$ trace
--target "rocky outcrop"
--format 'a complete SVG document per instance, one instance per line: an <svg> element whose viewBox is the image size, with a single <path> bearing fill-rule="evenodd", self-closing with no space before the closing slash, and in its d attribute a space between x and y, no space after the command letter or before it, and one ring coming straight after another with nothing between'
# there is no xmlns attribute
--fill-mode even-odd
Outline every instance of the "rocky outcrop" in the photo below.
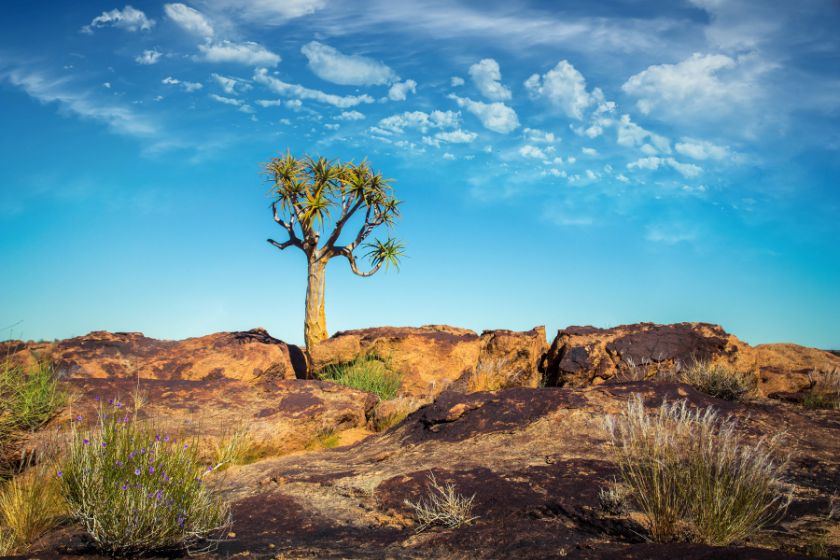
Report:
<svg viewBox="0 0 840 560"><path fill-rule="evenodd" d="M648 322L605 329L590 327L569 327L558 332L546 356L544 364L547 385L577 387L641 375L653 376L659 371L695 361L706 361L725 364L737 370L755 372L759 380L759 391L765 395L784 392L795 393L809 387L808 373L814 370L840 368L840 358L824 351L791 344L769 344L752 347L715 325L703 323L683 323L663 325Z"/></svg>
<svg viewBox="0 0 840 560"><path fill-rule="evenodd" d="M15 355L39 354L50 359L64 376L72 378L137 378L174 380L231 379L253 381L259 379L293 379L304 374L305 362L301 350L272 337L262 328L243 332L226 332L174 341L150 338L138 333L95 331L83 336L59 341L52 344L36 344L26 343L14 345Z"/></svg>
<svg viewBox="0 0 840 560"><path fill-rule="evenodd" d="M482 364L488 366L492 363L494 376L501 378L501 386L536 386L539 381L538 365L547 346L544 328L539 327L527 332L517 332L504 330L486 331L479 335L470 330L440 325L430 325L419 327L383 327L339 332L311 350L312 368L316 373L331 365L349 362L366 355L373 355L382 359L390 370L402 375L402 392L409 395L422 396L436 395L458 380L462 380Z"/></svg>

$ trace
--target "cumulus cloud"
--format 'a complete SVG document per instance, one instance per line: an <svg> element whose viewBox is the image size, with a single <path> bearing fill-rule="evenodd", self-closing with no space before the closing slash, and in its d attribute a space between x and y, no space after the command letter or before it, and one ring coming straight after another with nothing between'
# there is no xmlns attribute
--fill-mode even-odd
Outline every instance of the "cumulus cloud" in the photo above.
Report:
<svg viewBox="0 0 840 560"><path fill-rule="evenodd" d="M182 81L171 76L168 76L160 82L167 85L181 86L185 91L190 92L196 91L204 87L201 83L185 81Z"/></svg>
<svg viewBox="0 0 840 560"><path fill-rule="evenodd" d="M251 42L236 43L226 40L219 42L208 42L197 47L204 55L203 60L207 62L220 63L235 63L252 66L263 66L274 67L281 61L281 57L257 43Z"/></svg>
<svg viewBox="0 0 840 560"><path fill-rule="evenodd" d="M586 88L586 82L582 74L571 64L565 60L561 60L553 69L542 75L534 74L523 83L533 98L545 98L552 104L560 109L569 117L579 120L583 119L584 112L593 102L593 98Z"/></svg>
<svg viewBox="0 0 840 560"><path fill-rule="evenodd" d="M317 90L312 89L296 84L291 84L270 76L265 68L256 69L253 79L254 81L267 87L274 92L284 96L299 99L308 99L332 105L341 108L348 108L365 103L373 103L374 99L370 96L365 94L357 96L341 96L327 93Z"/></svg>
<svg viewBox="0 0 840 560"><path fill-rule="evenodd" d="M773 67L754 57L744 56L735 59L722 54L696 54L676 64L653 65L628 79L621 87L624 92L636 98L636 105L643 114L661 113L669 117L676 116L684 118L690 116L713 117L722 113L729 113L736 107L742 105L747 106L759 95L760 89L756 82L757 77Z"/></svg>
<svg viewBox="0 0 840 560"><path fill-rule="evenodd" d="M407 99L408 92L415 93L417 84L414 80L408 79L407 81L394 83L390 88L388 94L388 98L394 101L403 101Z"/></svg>
<svg viewBox="0 0 840 560"><path fill-rule="evenodd" d="M453 76L452 78L451 76L450 83L451 87L459 87L464 85L466 81L462 78L457 76Z"/></svg>
<svg viewBox="0 0 840 560"><path fill-rule="evenodd" d="M152 65L157 63L163 54L155 49L149 50L144 50L142 54L137 56L135 60L138 64L147 65Z"/></svg>
<svg viewBox="0 0 840 560"><path fill-rule="evenodd" d="M547 156L543 150L535 146L527 144L519 148L518 152L521 156L534 159L546 160Z"/></svg>
<svg viewBox="0 0 840 560"><path fill-rule="evenodd" d="M671 153L670 141L666 138L645 129L632 121L629 115L624 114L617 123L617 140L618 144L626 147L641 147L645 151L649 151L667 153Z"/></svg>
<svg viewBox="0 0 840 560"><path fill-rule="evenodd" d="M682 163L672 158L663 158L654 156L640 158L627 164L628 169L633 169L656 170L664 166L670 167L686 178L696 177L702 172L702 168L693 164Z"/></svg>
<svg viewBox="0 0 840 560"><path fill-rule="evenodd" d="M547 132L538 129L526 128L522 131L524 136L528 141L536 143L552 143L556 141L555 133Z"/></svg>
<svg viewBox="0 0 840 560"><path fill-rule="evenodd" d="M136 9L127 4L124 9L114 9L110 11L104 11L101 15L94 18L89 24L82 27L82 32L88 33L92 33L95 28L111 26L133 32L140 30L149 30L155 25L155 21L147 18L144 12Z"/></svg>
<svg viewBox="0 0 840 560"><path fill-rule="evenodd" d="M456 102L460 108L461 107L478 117L484 127L492 131L504 134L509 133L519 127L519 121L516 112L510 107L501 102L486 103L480 102L450 94L448 97Z"/></svg>
<svg viewBox="0 0 840 560"><path fill-rule="evenodd" d="M591 156L597 156L599 152L595 149L590 147L583 147L582 146L581 151L584 155Z"/></svg>
<svg viewBox="0 0 840 560"><path fill-rule="evenodd" d="M347 55L334 48L316 41L312 41L301 48L301 52L307 58L310 69L320 78L341 85L382 85L390 83L397 79L396 74L386 65L374 59L357 55Z"/></svg>
<svg viewBox="0 0 840 560"><path fill-rule="evenodd" d="M222 88L226 93L231 95L252 89L252 86L247 81L242 79L224 76L216 73L212 73L211 76Z"/></svg>
<svg viewBox="0 0 840 560"><path fill-rule="evenodd" d="M378 128L387 134L402 134L406 128L416 128L425 134L429 129L436 128L452 128L458 126L460 122L460 113L451 111L442 111L436 110L429 113L420 111L406 112L394 115L384 118L379 121Z"/></svg>
<svg viewBox="0 0 840 560"><path fill-rule="evenodd" d="M239 99L222 96L215 94L210 94L210 98L218 102L229 105L238 107L243 105L243 101Z"/></svg>
<svg viewBox="0 0 840 560"><path fill-rule="evenodd" d="M697 160L705 160L709 159L716 160L721 160L732 155L728 147L720 146L707 141L699 140L688 138L683 138L682 141L675 145L675 150L679 153Z"/></svg>
<svg viewBox="0 0 840 560"><path fill-rule="evenodd" d="M214 28L202 13L182 3L164 4L164 11L169 18L183 29L193 34L203 37L212 37L214 34Z"/></svg>
<svg viewBox="0 0 840 560"><path fill-rule="evenodd" d="M510 100L512 96L510 89L505 86L501 83L501 74L499 65L494 59L488 58L480 61L469 68L469 75L481 94L492 101L503 101Z"/></svg>
<svg viewBox="0 0 840 560"><path fill-rule="evenodd" d="M337 118L338 120L351 121L361 120L365 119L365 115L358 111L345 111L340 114Z"/></svg>
<svg viewBox="0 0 840 560"><path fill-rule="evenodd" d="M477 134L473 132L465 131L461 129L443 132L439 132L435 134L435 139L445 142L452 143L469 143L476 139Z"/></svg>

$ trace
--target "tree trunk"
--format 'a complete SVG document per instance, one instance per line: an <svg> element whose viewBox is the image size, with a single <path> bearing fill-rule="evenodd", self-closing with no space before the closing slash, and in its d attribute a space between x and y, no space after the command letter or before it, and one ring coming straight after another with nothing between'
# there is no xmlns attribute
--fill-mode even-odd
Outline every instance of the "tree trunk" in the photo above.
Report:
<svg viewBox="0 0 840 560"><path fill-rule="evenodd" d="M324 297L325 291L325 272L326 260L315 260L311 258L308 267L308 273L307 290L305 304L305 326L304 331L305 343L307 350L311 350L313 346L327 338Z"/></svg>

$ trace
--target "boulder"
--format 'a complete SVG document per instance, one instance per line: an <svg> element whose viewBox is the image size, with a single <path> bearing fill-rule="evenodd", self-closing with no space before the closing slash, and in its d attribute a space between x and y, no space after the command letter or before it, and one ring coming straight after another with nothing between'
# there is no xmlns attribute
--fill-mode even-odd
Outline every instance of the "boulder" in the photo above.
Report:
<svg viewBox="0 0 840 560"><path fill-rule="evenodd" d="M305 363L302 350L272 337L262 328L243 332L226 332L174 341L150 338L138 333L96 331L84 336L59 341L40 350L49 357L64 376L72 378L137 378L175 380L230 379L253 381L259 379L291 379L304 375Z"/></svg>
<svg viewBox="0 0 840 560"><path fill-rule="evenodd" d="M473 331L442 325L428 325L420 327L383 327L339 332L310 350L313 371L317 373L332 365L347 363L366 355L377 356L385 362L390 370L402 374L402 394L422 397L435 396L457 381L464 380L483 364L486 369L492 369L492 375L500 379L499 386L538 386L540 375L538 366L547 346L544 327L538 327L527 332L517 332L504 330L484 331L480 336Z"/></svg>
<svg viewBox="0 0 840 560"><path fill-rule="evenodd" d="M662 325L649 322L604 329L587 326L574 326L558 331L544 362L546 385L580 387L626 376L653 375L658 371L672 369L677 365L700 361L724 364L736 370L756 372L759 380L759 392L765 396L780 392L795 393L809 387L808 373L816 369L829 369L840 368L840 358L826 351L790 344L767 344L753 347L727 332L720 326L706 323L683 323Z"/></svg>

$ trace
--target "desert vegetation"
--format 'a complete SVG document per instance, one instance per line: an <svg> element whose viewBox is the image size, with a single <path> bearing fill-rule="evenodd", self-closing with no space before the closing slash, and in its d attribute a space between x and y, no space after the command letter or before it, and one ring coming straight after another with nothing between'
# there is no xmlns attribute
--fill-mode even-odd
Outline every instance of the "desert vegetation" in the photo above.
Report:
<svg viewBox="0 0 840 560"><path fill-rule="evenodd" d="M269 238L267 242L281 250L295 246L306 254L308 267L304 330L305 345L308 349L327 338L325 307L325 272L328 261L335 257L346 257L353 274L364 277L372 276L382 267L397 267L404 252L404 245L392 237L365 243L371 232L381 227L390 230L399 218L399 202L395 197L389 180L371 168L366 160L360 163L331 161L323 157L309 157L297 158L288 153L283 156L272 158L264 167L268 181L272 183L271 192L274 199L271 205L274 221L284 229L288 239L282 243ZM339 243L343 229L358 212L365 217L352 241L346 244ZM369 259L371 268L365 272L359 269L355 251L360 248L367 251L364 256ZM327 235L327 228L331 223L332 229ZM325 241L319 246L323 233Z"/></svg>
<svg viewBox="0 0 840 560"><path fill-rule="evenodd" d="M466 497L458 493L453 483L440 484L434 474L430 473L427 478L426 496L416 501L405 500L405 504L412 509L417 524L415 529L419 533L435 526L452 529L468 524L477 519L473 514L475 496Z"/></svg>
<svg viewBox="0 0 840 560"><path fill-rule="evenodd" d="M59 490L59 486L53 470L46 465L38 465L30 468L0 485L0 554L9 554L23 552L47 532L58 524L66 514L66 506Z"/></svg>
<svg viewBox="0 0 840 560"><path fill-rule="evenodd" d="M350 362L328 366L319 374L321 378L353 388L370 392L375 394L382 400L389 400L397 396L401 382L401 376L397 373L392 372L384 359L372 354L366 354Z"/></svg>
<svg viewBox="0 0 840 560"><path fill-rule="evenodd" d="M785 462L780 449L780 437L763 438L751 443L744 440L737 430L733 419L720 417L712 408L691 408L686 401L663 402L655 414L647 416L640 395L634 395L619 416L607 416L606 425L623 480L630 488L633 501L643 511L652 540L666 542L684 537L711 545L725 545L744 538L780 517L789 502L783 483Z"/></svg>
<svg viewBox="0 0 840 560"><path fill-rule="evenodd" d="M755 392L757 385L757 377L755 373L739 371L722 364L715 364L708 361L699 360L690 362L687 366L678 368L672 375L673 379L692 386L700 391L717 398L734 401L747 397Z"/></svg>
<svg viewBox="0 0 840 560"><path fill-rule="evenodd" d="M199 459L194 440L185 440L172 435L156 432L152 426L141 423L117 402L100 408L98 422L91 428L73 424L69 448L56 473L62 494L67 503L71 517L80 523L99 548L107 553L125 555L180 548L191 550L212 547L215 538L223 534L230 522L230 512L226 503L202 479L212 470L212 466L204 466Z"/></svg>
<svg viewBox="0 0 840 560"><path fill-rule="evenodd" d="M818 370L809 374L810 386L803 394L802 404L808 408L815 409L840 409L840 370L834 369L830 371L824 370Z"/></svg>

